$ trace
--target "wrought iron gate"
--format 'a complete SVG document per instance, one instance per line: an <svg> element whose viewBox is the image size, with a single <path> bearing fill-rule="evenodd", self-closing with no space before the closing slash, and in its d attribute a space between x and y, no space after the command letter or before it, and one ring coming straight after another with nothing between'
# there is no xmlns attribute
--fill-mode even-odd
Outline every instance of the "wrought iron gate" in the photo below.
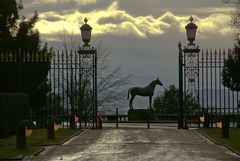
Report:
<svg viewBox="0 0 240 161"><path fill-rule="evenodd" d="M97 78L96 49L83 47L78 51L58 51L52 54L51 67L49 74L49 83L51 87L51 90L49 102L49 110L48 116L55 116L60 117L63 122L64 127L76 127L78 124L80 129L83 126L93 128L97 127L97 121L96 123L97 113Z"/></svg>
<svg viewBox="0 0 240 161"><path fill-rule="evenodd" d="M180 112L179 125L182 126L181 123L183 124L188 121L187 118L189 114L186 111L187 107L186 102L186 95L189 94L195 98L198 104L198 108L195 114L195 121L198 122L199 127L199 116L205 113L208 113L211 127L213 128L216 117L220 116L225 115L229 116L234 127L235 118L239 115L238 104L239 101L238 92L232 91L231 89L227 88L222 85L222 72L224 65L224 60L231 54L231 50L226 50L222 49L216 50L208 49L199 51L201 50L196 45L191 45L185 46L183 50L180 43L179 46L179 78L180 100ZM182 90L182 96L180 95Z"/></svg>

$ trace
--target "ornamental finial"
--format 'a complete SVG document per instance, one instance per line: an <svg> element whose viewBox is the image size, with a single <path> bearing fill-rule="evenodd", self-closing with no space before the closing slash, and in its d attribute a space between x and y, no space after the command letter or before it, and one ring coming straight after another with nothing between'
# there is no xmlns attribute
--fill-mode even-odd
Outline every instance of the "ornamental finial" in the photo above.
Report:
<svg viewBox="0 0 240 161"><path fill-rule="evenodd" d="M85 25L88 21L89 20L85 17L84 21L85 23Z"/></svg>
<svg viewBox="0 0 240 161"><path fill-rule="evenodd" d="M192 22L193 21L193 17L191 16L189 20Z"/></svg>

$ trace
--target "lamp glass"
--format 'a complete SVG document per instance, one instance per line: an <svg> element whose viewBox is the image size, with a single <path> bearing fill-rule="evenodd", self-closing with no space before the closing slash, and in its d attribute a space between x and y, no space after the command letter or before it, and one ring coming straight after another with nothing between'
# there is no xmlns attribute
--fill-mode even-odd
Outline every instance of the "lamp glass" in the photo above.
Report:
<svg viewBox="0 0 240 161"><path fill-rule="evenodd" d="M88 44L90 42L91 36L91 30L82 30L81 33L82 34L82 38L83 42Z"/></svg>
<svg viewBox="0 0 240 161"><path fill-rule="evenodd" d="M195 40L196 34L196 29L192 28L188 28L187 30L186 28L187 37L190 42L193 42Z"/></svg>

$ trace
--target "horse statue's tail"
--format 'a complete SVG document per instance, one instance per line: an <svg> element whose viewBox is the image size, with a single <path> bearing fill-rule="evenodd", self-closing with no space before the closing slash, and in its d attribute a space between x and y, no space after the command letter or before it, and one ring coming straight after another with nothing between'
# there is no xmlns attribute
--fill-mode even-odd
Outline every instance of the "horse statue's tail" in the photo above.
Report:
<svg viewBox="0 0 240 161"><path fill-rule="evenodd" d="M129 91L128 89L128 94L127 99L129 99Z"/></svg>

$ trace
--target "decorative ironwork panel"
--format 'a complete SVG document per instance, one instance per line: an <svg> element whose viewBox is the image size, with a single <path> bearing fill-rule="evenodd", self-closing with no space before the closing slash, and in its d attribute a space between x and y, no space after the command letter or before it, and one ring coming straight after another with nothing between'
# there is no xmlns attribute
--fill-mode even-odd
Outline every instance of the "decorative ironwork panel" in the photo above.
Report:
<svg viewBox="0 0 240 161"><path fill-rule="evenodd" d="M93 128L98 126L97 125L97 53L95 49L89 46L84 46L79 50L80 58L80 92L81 90L80 98L82 103L81 104L79 108L79 112L82 116L86 118L86 117L92 122Z"/></svg>
<svg viewBox="0 0 240 161"><path fill-rule="evenodd" d="M223 115L228 115L231 119L234 127L236 118L239 114L238 103L239 105L239 99L238 92L234 91L227 87L222 84L223 80L222 76L222 72L224 67L224 63L228 56L232 54L231 50L218 50L208 49L200 51L195 45L189 45L182 50L180 45L179 51L180 55L179 64L179 70L182 70L182 74L179 75L179 86L182 87L183 98L182 99L183 103L182 108L183 113L187 105L185 97L188 94L192 95L197 101L198 105L198 110L196 114L208 114L210 122L211 127L214 127L216 117ZM188 114L184 113L180 115L183 117Z"/></svg>

